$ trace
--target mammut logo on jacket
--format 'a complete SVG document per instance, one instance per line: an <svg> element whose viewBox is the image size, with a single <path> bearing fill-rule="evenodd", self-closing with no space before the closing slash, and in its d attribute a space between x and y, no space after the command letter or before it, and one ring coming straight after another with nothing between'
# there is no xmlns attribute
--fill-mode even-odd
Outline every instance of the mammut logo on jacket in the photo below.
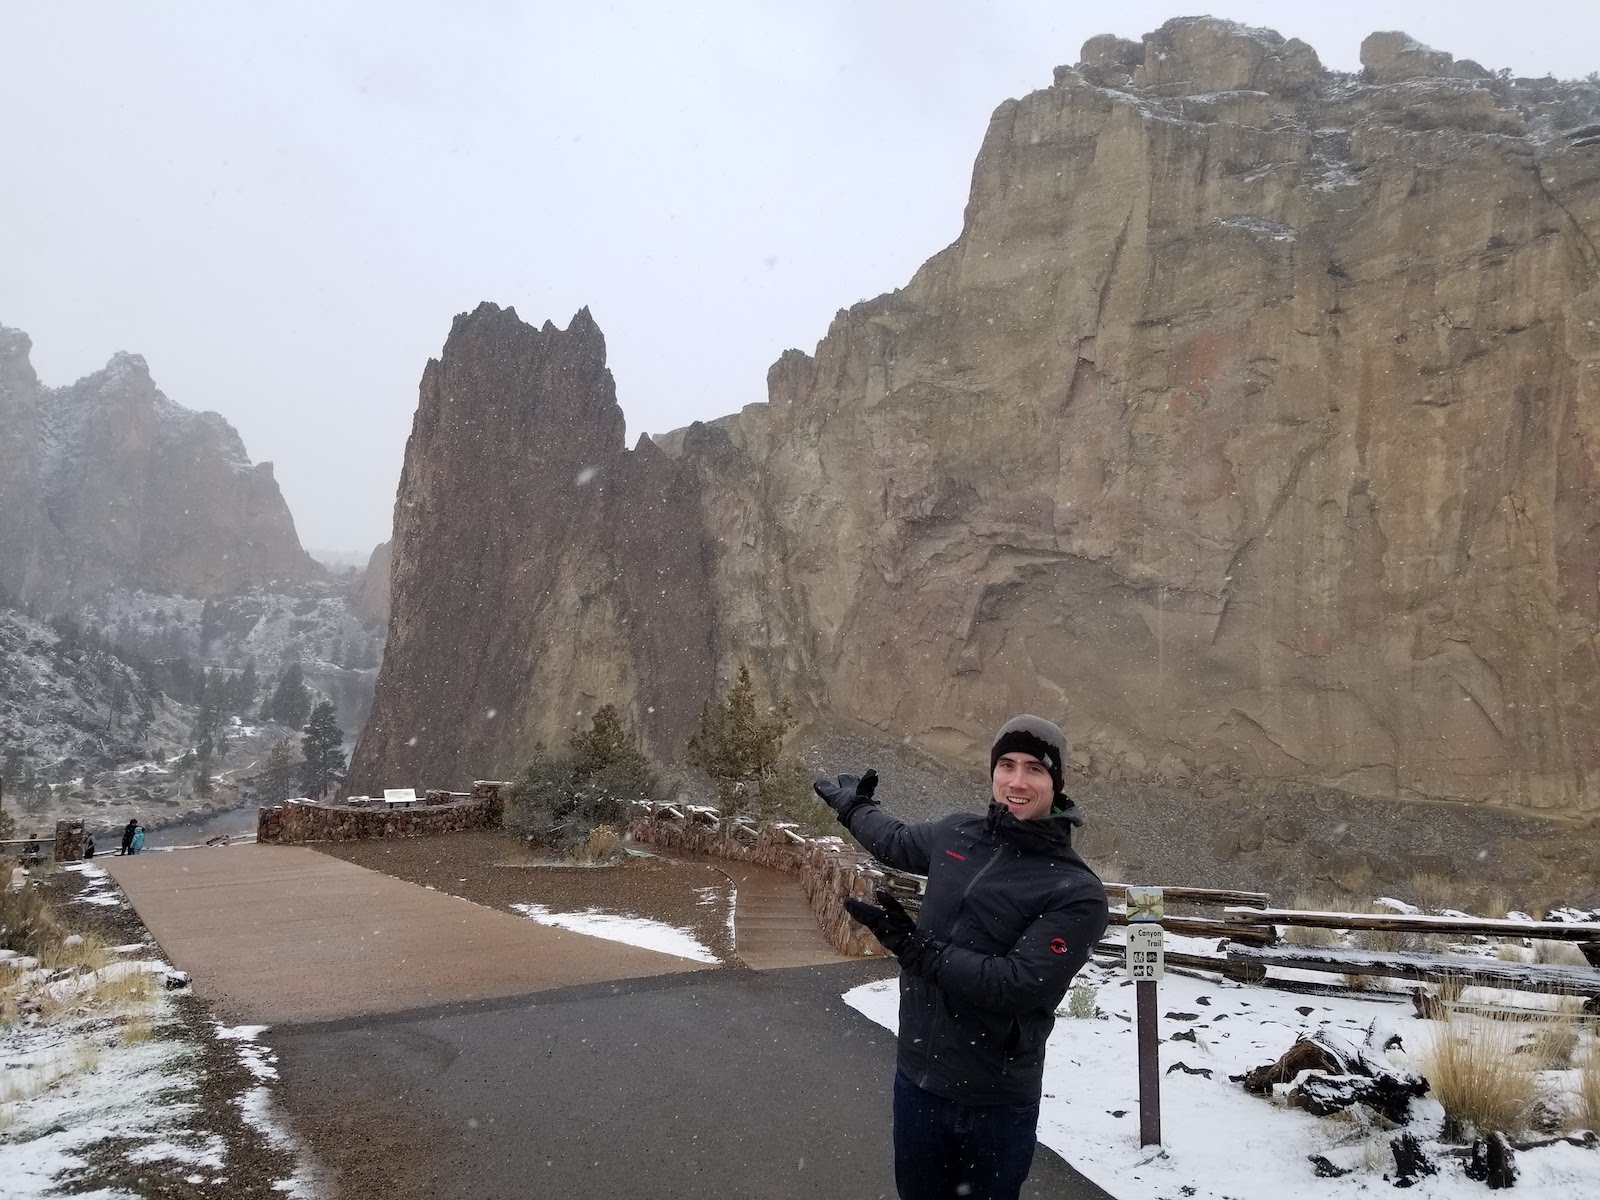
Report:
<svg viewBox="0 0 1600 1200"><path fill-rule="evenodd" d="M1057 937L1052 940L1050 944L1051 951L1056 954L1063 954L1067 952L1068 947L1064 939Z"/></svg>

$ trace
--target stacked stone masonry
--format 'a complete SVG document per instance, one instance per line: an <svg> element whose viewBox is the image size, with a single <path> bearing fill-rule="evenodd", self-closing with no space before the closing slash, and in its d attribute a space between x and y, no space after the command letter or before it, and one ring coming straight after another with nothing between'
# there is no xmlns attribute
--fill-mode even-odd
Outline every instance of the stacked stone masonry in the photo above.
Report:
<svg viewBox="0 0 1600 1200"><path fill-rule="evenodd" d="M511 784L499 781L475 781L470 794L428 790L419 802L406 806L390 805L381 800L324 804L302 798L259 809L257 834L259 842L282 844L423 836L479 829L500 829Z"/></svg>
<svg viewBox="0 0 1600 1200"><path fill-rule="evenodd" d="M746 825L722 820L707 810L691 810L688 819L674 819L661 810L631 821L626 832L632 840L666 849L687 850L796 873L825 937L839 953L853 955L880 955L884 952L872 935L848 916L843 903L850 896L871 900L874 890L889 881L885 869L868 855L849 847L838 837L794 837L791 826L779 824Z"/></svg>

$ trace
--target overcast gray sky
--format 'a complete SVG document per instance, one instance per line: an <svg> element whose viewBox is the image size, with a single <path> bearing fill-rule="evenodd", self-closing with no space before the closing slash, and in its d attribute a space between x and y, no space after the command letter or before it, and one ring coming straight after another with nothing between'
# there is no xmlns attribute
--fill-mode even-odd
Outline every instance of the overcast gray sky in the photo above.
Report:
<svg viewBox="0 0 1600 1200"><path fill-rule="evenodd" d="M0 322L29 332L40 379L56 387L97 369L118 349L144 354L160 387L177 402L230 418L256 461L271 460L308 547L364 550L385 537L423 363L439 352L453 316L487 299L563 326L586 303L604 331L631 440L764 399L765 369L786 346L811 350L838 308L898 286L958 233L972 161L991 110L1004 99L1039 88L1097 32L1138 36L1202 4L909 0L690 0L604 4L389 0L378 3L89 3L0 0L5 179L0 189ZM1365 33L1399 27L1435 47L1522 75L1582 76L1600 68L1600 3L1290 3L1215 2L1208 11L1308 40L1329 67L1354 71Z"/></svg>

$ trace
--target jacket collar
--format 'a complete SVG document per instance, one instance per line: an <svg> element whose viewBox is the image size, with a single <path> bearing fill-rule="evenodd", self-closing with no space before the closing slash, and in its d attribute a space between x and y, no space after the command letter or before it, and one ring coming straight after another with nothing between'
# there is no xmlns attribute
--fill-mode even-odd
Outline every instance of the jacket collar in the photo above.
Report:
<svg viewBox="0 0 1600 1200"><path fill-rule="evenodd" d="M1071 850L1072 828L1083 825L1084 819L1077 807L1070 799L1062 796L1048 816L1030 820L1020 820L1002 805L991 801L986 821L987 828L1002 839L1022 849L1042 853L1058 853Z"/></svg>

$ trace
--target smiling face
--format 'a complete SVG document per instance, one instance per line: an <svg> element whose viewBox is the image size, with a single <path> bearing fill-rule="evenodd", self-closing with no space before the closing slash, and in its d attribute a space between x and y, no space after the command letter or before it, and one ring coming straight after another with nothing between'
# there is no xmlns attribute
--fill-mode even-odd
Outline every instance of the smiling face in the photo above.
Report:
<svg viewBox="0 0 1600 1200"><path fill-rule="evenodd" d="M1034 756L1019 752L1002 754L995 764L992 777L992 795L995 802L1001 804L1017 818L1023 820L1036 819L1049 814L1054 794L1054 782L1044 763Z"/></svg>

